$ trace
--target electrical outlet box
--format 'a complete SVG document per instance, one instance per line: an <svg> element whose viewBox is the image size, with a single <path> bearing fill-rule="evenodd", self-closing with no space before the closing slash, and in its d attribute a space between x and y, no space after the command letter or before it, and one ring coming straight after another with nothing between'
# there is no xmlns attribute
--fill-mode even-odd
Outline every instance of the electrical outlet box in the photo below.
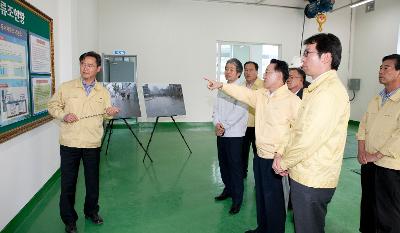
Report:
<svg viewBox="0 0 400 233"><path fill-rule="evenodd" d="M348 79L348 89L351 90L360 90L360 84L361 80L359 79Z"/></svg>
<svg viewBox="0 0 400 233"><path fill-rule="evenodd" d="M366 5L366 9L365 7L366 10L366 13L370 12L375 10L375 1L370 1L372 2L368 2Z"/></svg>

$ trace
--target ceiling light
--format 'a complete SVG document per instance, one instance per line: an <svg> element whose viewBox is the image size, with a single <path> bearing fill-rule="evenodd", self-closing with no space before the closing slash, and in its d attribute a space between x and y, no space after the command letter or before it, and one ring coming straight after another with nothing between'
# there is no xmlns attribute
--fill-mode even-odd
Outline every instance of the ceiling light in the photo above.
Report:
<svg viewBox="0 0 400 233"><path fill-rule="evenodd" d="M361 0L363 1L359 1L350 5L351 9L352 8L365 4L369 2L373 1L375 0Z"/></svg>

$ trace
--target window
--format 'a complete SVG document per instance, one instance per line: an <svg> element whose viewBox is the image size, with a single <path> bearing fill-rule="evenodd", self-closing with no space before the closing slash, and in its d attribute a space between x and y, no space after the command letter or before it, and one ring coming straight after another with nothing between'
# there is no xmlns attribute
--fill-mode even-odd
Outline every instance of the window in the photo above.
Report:
<svg viewBox="0 0 400 233"><path fill-rule="evenodd" d="M271 59L275 58L277 60L280 56L280 45L273 45L257 43L231 42L217 41L216 47L217 51L216 62L216 79L222 82L226 82L224 74L225 65L227 61L231 58L236 58L240 60L243 64L250 60L255 62L259 64L258 74L261 79L265 70ZM243 80L243 72L241 78Z"/></svg>
<svg viewBox="0 0 400 233"><path fill-rule="evenodd" d="M398 39L397 50L397 54L400 54L400 24L399 26Z"/></svg>

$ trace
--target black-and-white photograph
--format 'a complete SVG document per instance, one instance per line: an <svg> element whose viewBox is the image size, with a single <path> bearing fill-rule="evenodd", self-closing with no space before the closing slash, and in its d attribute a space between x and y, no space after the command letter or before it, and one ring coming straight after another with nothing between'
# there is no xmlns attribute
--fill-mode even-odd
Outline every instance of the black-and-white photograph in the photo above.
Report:
<svg viewBox="0 0 400 233"><path fill-rule="evenodd" d="M183 96L182 88L181 84L168 84L164 85L148 84L144 84L143 87L143 92L145 103L147 117L170 116L184 115L186 114Z"/></svg>
<svg viewBox="0 0 400 233"><path fill-rule="evenodd" d="M112 105L120 108L120 112L113 118L123 118L140 117L141 113L138 96L137 90L136 83L132 82L103 82L104 85L108 90L110 92Z"/></svg>

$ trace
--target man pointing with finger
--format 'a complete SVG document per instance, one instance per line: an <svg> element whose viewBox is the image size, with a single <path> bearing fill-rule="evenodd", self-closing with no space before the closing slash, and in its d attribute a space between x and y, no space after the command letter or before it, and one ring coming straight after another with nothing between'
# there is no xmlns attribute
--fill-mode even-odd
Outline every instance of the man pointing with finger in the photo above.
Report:
<svg viewBox="0 0 400 233"><path fill-rule="evenodd" d="M256 90L251 90L245 87L232 84L223 84L219 82L208 80L208 89L218 89L242 102L247 104L255 109L255 129L257 153L253 160L253 164L256 193L257 221L258 225L256 229L246 231L246 233L285 233L285 206L282 182L282 178L279 174L275 174L272 168L274 153L280 148L284 149L287 143L290 129L296 118L301 102L299 98L288 89L285 83L289 75L288 66L286 62L276 59L272 59L264 74L264 88ZM286 175L283 171L280 175Z"/></svg>

